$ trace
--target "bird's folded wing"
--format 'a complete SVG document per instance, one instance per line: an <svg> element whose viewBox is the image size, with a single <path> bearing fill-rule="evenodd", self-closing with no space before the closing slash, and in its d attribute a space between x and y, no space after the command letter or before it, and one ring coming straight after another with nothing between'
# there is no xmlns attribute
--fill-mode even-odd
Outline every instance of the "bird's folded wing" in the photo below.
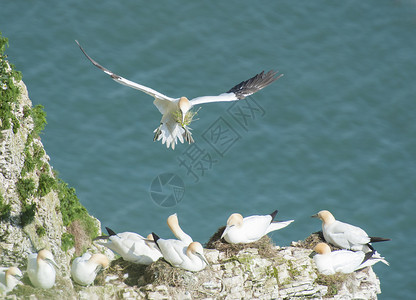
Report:
<svg viewBox="0 0 416 300"><path fill-rule="evenodd" d="M192 105L214 102L231 101L239 100L251 95L262 89L284 75L282 74L276 76L277 72L271 71L264 73L264 71L247 80L243 81L232 88L228 92L221 94L217 96L209 96L199 97L195 98L190 101Z"/></svg>
<svg viewBox="0 0 416 300"><path fill-rule="evenodd" d="M88 55L82 47L77 40L75 40L79 47L86 57L90 60L93 65L100 69L107 74L114 80L119 83L124 85L141 91L155 98L171 101L177 100L177 99L169 97L150 88L139 84L124 78L116 74L102 66Z"/></svg>

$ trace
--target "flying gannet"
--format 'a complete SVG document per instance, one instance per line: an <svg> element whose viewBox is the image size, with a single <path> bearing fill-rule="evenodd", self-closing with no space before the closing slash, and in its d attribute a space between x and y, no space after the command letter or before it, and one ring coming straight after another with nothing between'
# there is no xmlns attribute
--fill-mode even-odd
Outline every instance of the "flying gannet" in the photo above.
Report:
<svg viewBox="0 0 416 300"><path fill-rule="evenodd" d="M318 243L311 254L319 272L325 275L331 275L337 273L350 273L368 266L371 266L380 261L387 265L390 265L383 257L377 256L375 250L365 253L363 251L337 250L332 252L329 246L325 243Z"/></svg>
<svg viewBox="0 0 416 300"><path fill-rule="evenodd" d="M0 267L0 295L1 297L2 293L7 293L11 291L12 291L17 284L21 283L20 280L23 276L22 272L16 267Z"/></svg>
<svg viewBox="0 0 416 300"><path fill-rule="evenodd" d="M266 215L256 215L243 218L242 214L236 213L233 214L228 218L226 227L221 237L225 239L229 243L249 243L257 241L270 232L281 229L287 226L295 220L291 220L282 222L272 222L278 212L276 209L272 214Z"/></svg>
<svg viewBox="0 0 416 300"><path fill-rule="evenodd" d="M109 259L105 255L100 253L96 253L92 255L87 252L80 257L75 258L72 263L71 270L71 274L74 281L83 286L87 286L93 283L98 273L101 269L105 269L109 264Z"/></svg>
<svg viewBox="0 0 416 300"><path fill-rule="evenodd" d="M33 253L28 256L28 260L27 271L30 280L32 284L36 287L47 289L51 288L54 284L56 275L55 267L58 268L56 263L51 252L45 249L43 249L37 253Z"/></svg>
<svg viewBox="0 0 416 300"><path fill-rule="evenodd" d="M157 245L162 253L165 260L175 267L194 272L200 271L209 265L203 253L203 249L202 245L198 242L193 242L188 245L181 240L169 239L162 239L158 237L155 233L152 233L154 239Z"/></svg>
<svg viewBox="0 0 416 300"><path fill-rule="evenodd" d="M107 236L99 236L93 240L105 240L105 242L98 241L98 243L108 248L119 255L125 260L131 262L139 264L148 265L155 261L157 261L162 255L153 240L153 237L150 233L147 238L133 232L128 232L116 233L108 227L105 227L109 235Z"/></svg>
<svg viewBox="0 0 416 300"><path fill-rule="evenodd" d="M390 239L378 237L371 237L362 229L356 226L352 225L336 220L330 212L325 209L310 217L319 218L322 222L322 229L325 241L333 245L343 249L350 249L354 251L360 250L366 252L372 251L374 249L370 243L375 242L385 241L389 241Z"/></svg>
<svg viewBox="0 0 416 300"><path fill-rule="evenodd" d="M206 103L214 102L233 101L240 100L257 92L284 75L282 74L276 76L278 72L270 71L266 73L264 71L247 80L243 81L232 88L228 92L215 96L209 96L197 97L190 100L186 97L174 98L169 97L157 91L145 86L126 79L116 74L102 66L90 57L81 46L77 40L75 40L83 53L93 64L111 77L115 81L126 86L139 90L155 98L154 104L163 116L158 127L154 131L155 135L153 140L157 141L161 140L163 144L174 149L178 139L181 143L188 142L189 144L194 142L192 135L188 126L197 112L190 110L193 106Z"/></svg>

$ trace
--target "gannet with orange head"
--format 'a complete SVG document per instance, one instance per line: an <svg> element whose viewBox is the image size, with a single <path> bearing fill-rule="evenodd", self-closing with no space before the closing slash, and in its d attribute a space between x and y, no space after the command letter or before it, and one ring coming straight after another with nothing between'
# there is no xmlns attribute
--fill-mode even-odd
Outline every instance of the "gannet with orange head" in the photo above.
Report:
<svg viewBox="0 0 416 300"><path fill-rule="evenodd" d="M350 249L356 251L360 250L366 252L372 251L374 249L370 243L374 242L389 241L390 239L378 237L370 237L364 230L359 227L346 223L336 220L332 213L327 210L322 210L311 217L318 218L322 221L322 231L326 242L343 249Z"/></svg>
<svg viewBox="0 0 416 300"><path fill-rule="evenodd" d="M274 212L268 215L255 215L243 218L242 214L234 213L228 218L226 227L223 232L221 238L223 238L229 243L237 244L238 243L249 243L257 241L270 232L281 229L287 226L295 220L284 221L282 222L272 222L278 212L276 209Z"/></svg>
<svg viewBox="0 0 416 300"><path fill-rule="evenodd" d="M59 268L54 260L53 254L49 250L43 249L37 253L33 253L28 256L27 272L30 280L32 284L36 287L47 289L52 288L55 283L56 273L55 268Z"/></svg>
<svg viewBox="0 0 416 300"><path fill-rule="evenodd" d="M80 285L87 286L93 283L99 271L108 267L109 263L109 260L106 255L99 253L91 254L87 252L80 257L75 258L72 263L71 270L71 274L74 281Z"/></svg>
<svg viewBox="0 0 416 300"><path fill-rule="evenodd" d="M153 240L153 237L150 233L147 238L133 232L128 232L116 233L108 227L105 227L109 235L107 236L100 236L95 239L100 244L108 248L119 255L125 260L131 262L139 264L148 265L155 261L157 261L162 255Z"/></svg>
<svg viewBox="0 0 416 300"><path fill-rule="evenodd" d="M366 267L371 266L380 261L389 266L389 263L382 257L378 256L375 250L365 253L362 251L338 250L332 252L327 243L319 243L314 247L314 251L310 255L313 259L319 272L325 275L332 275L336 273L351 273L355 271Z"/></svg>
<svg viewBox="0 0 416 300"><path fill-rule="evenodd" d="M209 96L197 97L190 100L186 97L174 98L170 97L150 88L124 78L103 67L89 56L77 41L76 42L89 61L95 66L100 69L108 75L115 81L126 86L139 90L155 98L153 103L158 109L162 116L159 127L154 130L154 141L160 141L173 149L179 140L181 143L188 142L189 144L194 142L189 126L196 112L191 110L193 106L212 102L235 101L240 100L257 92L270 84L282 76L283 74L277 75L277 72L271 71L266 73L263 71L249 79L241 82L232 88L227 92L214 96Z"/></svg>
<svg viewBox="0 0 416 300"><path fill-rule="evenodd" d="M2 295L2 293L6 293L6 294L14 289L17 284L21 284L20 280L23 276L22 272L16 267L0 267L0 295Z"/></svg>

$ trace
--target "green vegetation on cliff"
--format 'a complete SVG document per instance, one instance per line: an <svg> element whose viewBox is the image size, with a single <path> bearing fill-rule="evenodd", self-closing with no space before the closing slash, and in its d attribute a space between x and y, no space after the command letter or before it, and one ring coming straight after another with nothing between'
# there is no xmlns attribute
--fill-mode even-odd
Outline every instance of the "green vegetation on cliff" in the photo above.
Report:
<svg viewBox="0 0 416 300"><path fill-rule="evenodd" d="M98 229L94 219L88 213L77 197L74 188L69 187L63 180L59 179L56 172L51 172L49 164L45 158L45 152L41 143L37 141L46 124L46 113L42 105L37 105L33 107L26 105L20 109L19 98L21 94L18 83L23 77L8 60L5 51L8 46L8 39L2 36L0 31L0 139L2 131L12 128L14 135L29 116L33 121L33 129L29 132L25 143L24 154L25 160L16 187L21 202L20 225L25 226L32 223L36 217L37 206L34 200L46 196L52 192L56 193L60 201L59 209L62 215L63 225L67 228L67 232L62 237L62 247L65 251L78 244L84 247L98 234ZM4 196L0 194L0 221L7 220L10 216L11 209L9 204L5 203ZM38 237L45 236L45 229L38 226L36 230Z"/></svg>

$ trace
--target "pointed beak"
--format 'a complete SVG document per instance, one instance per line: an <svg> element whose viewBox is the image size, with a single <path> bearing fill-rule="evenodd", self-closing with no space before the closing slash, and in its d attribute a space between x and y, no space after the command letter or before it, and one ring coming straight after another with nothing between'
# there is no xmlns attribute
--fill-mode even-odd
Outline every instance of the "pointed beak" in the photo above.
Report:
<svg viewBox="0 0 416 300"><path fill-rule="evenodd" d="M221 236L221 239L227 234L230 228L230 227L227 226L224 230Z"/></svg>
<svg viewBox="0 0 416 300"><path fill-rule="evenodd" d="M46 261L52 264L55 268L59 270L59 268L56 262L52 259L46 259Z"/></svg>
<svg viewBox="0 0 416 300"><path fill-rule="evenodd" d="M310 255L308 256L311 258L313 258L317 253L318 252L312 251Z"/></svg>
<svg viewBox="0 0 416 300"><path fill-rule="evenodd" d="M318 213L313 215L312 214L311 218L319 218Z"/></svg>
<svg viewBox="0 0 416 300"><path fill-rule="evenodd" d="M182 124L186 123L185 122L185 119L186 113L182 113L184 112L181 110L182 118Z"/></svg>
<svg viewBox="0 0 416 300"><path fill-rule="evenodd" d="M204 255L198 252L196 254L205 262L207 266L210 266L209 262L207 261Z"/></svg>

